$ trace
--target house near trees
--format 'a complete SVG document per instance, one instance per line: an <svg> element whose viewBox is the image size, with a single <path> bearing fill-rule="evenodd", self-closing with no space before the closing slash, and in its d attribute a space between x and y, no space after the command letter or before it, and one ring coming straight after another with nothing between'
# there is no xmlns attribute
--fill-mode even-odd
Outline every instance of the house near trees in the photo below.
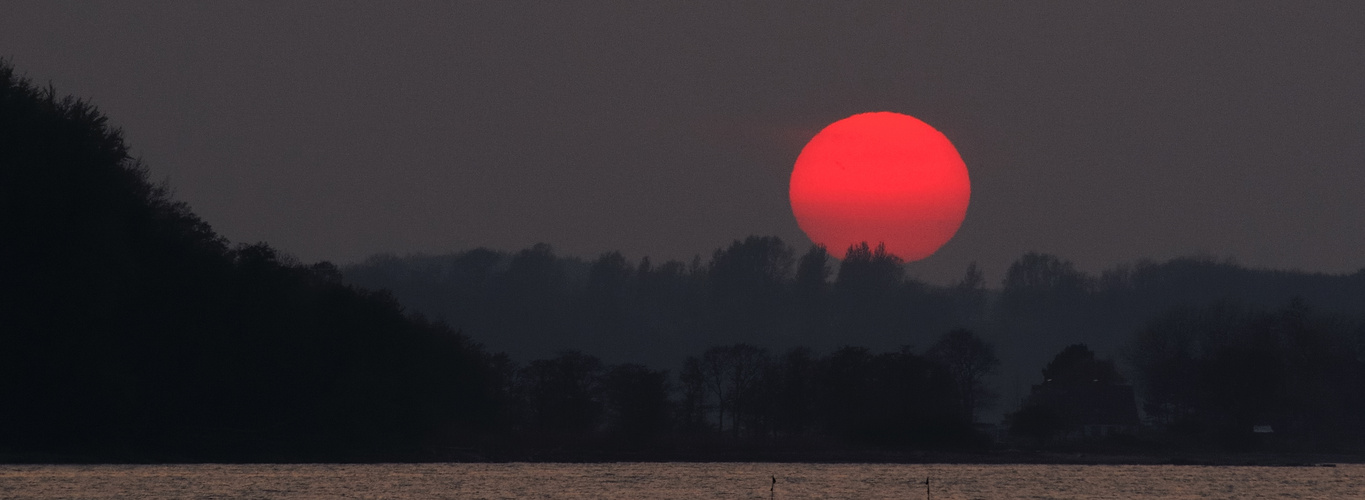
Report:
<svg viewBox="0 0 1365 500"><path fill-rule="evenodd" d="M1030 395L1019 411L1011 416L1011 433L1043 440L1054 439L1069 441L1101 439L1116 435L1135 434L1140 424L1134 391L1117 372L1112 361L1095 359L1094 353L1085 344L1076 344L1063 349L1043 371L1044 382L1033 386Z"/></svg>
<svg viewBox="0 0 1365 500"><path fill-rule="evenodd" d="M1053 409L1064 425L1056 437L1066 440L1078 440L1102 438L1123 434L1131 435L1136 432L1140 423L1136 406L1133 388L1129 385L1113 385L1094 382L1087 384L1063 384L1046 382L1034 386L1029 399L1031 404L1036 404Z"/></svg>

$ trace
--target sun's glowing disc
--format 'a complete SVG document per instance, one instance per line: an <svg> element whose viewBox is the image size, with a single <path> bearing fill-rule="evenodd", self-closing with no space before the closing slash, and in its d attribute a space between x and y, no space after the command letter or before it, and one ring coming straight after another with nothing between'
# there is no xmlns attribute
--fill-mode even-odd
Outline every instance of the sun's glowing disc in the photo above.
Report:
<svg viewBox="0 0 1365 500"><path fill-rule="evenodd" d="M920 260L932 254L953 237L964 220L970 198L970 182L967 169L957 150L941 132L911 116L888 111L854 115L827 126L808 142L798 157L791 176L789 192L792 210L799 225L812 241L824 245L838 257L849 247L865 241L874 246L884 242L887 251L907 261Z"/></svg>

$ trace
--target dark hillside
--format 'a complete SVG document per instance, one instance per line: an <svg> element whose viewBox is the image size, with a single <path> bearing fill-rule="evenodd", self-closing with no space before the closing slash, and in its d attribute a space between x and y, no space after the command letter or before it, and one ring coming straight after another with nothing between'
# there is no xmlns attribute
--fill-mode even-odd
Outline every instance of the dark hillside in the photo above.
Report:
<svg viewBox="0 0 1365 500"><path fill-rule="evenodd" d="M45 454L93 459L290 460L312 457L368 458L410 456L435 436L454 437L489 425L484 377L485 355L477 346L443 326L408 318L392 298L343 285L332 264L298 265L264 244L232 247L163 187L149 184L145 167L131 157L119 131L91 104L32 86L6 64L0 65L0 309L0 453Z"/></svg>

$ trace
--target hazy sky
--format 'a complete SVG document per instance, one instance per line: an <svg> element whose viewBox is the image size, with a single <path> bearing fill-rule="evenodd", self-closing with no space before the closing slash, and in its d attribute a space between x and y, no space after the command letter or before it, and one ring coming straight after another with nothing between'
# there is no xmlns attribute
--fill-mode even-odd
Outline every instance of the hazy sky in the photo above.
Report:
<svg viewBox="0 0 1365 500"><path fill-rule="evenodd" d="M938 254L911 267L911 274L937 283L955 280L970 261L979 261L994 284L1010 261L1029 249L1055 253L1093 271L1119 262L1193 254L1228 257L1255 266L1349 273L1365 266L1365 2L1234 1L862 2L371 2L44 2L5 2L0 17L0 54L39 83L94 100L122 129L157 181L168 177L177 195L233 242L266 241L304 260L354 261L374 252L444 252L483 246L512 250L547 241L561 254L589 257L617 248L631 257L689 258L750 234L779 236L803 250L809 243L794 222L787 200L787 179L802 145L824 125L858 112L885 110L912 114L941 130L956 144L970 170L974 197L962 229Z"/></svg>

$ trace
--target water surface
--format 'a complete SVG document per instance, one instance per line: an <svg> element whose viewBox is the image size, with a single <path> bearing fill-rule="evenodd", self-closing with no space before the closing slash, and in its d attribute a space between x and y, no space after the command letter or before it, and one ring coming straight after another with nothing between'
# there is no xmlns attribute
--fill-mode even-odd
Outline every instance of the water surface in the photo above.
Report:
<svg viewBox="0 0 1365 500"><path fill-rule="evenodd" d="M1365 498L1365 465L1342 465L1335 467L1256 467L1064 465L933 465L725 463L641 463L573 464L514 463L508 464L250 465L34 465L0 466L0 498L71 499L511 499L559 498L570 499L873 499L925 499L924 479L929 476L933 499L1054 499ZM772 491L771 476L779 478Z"/></svg>

